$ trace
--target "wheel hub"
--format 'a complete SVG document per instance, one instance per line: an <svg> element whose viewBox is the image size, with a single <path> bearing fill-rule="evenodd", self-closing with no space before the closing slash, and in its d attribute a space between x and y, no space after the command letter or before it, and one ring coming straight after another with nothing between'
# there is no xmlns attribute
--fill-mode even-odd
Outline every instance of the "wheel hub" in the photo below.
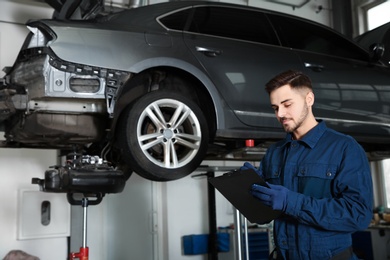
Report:
<svg viewBox="0 0 390 260"><path fill-rule="evenodd" d="M163 133L164 137L164 138L168 140L172 138L174 134L172 130L170 129L165 129Z"/></svg>

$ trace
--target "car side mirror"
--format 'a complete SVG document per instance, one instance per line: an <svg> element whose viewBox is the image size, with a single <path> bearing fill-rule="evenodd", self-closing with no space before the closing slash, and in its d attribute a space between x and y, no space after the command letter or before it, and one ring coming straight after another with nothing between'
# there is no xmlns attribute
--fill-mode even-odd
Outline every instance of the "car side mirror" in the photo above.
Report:
<svg viewBox="0 0 390 260"><path fill-rule="evenodd" d="M370 45L369 49L372 61L375 62L379 61L384 55L385 51L385 45L382 43L375 43L371 45Z"/></svg>

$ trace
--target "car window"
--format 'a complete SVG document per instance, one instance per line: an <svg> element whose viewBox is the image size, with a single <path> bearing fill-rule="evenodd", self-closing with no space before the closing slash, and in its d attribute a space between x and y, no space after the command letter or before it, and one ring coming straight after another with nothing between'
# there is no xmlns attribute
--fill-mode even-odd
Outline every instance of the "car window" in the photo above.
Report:
<svg viewBox="0 0 390 260"><path fill-rule="evenodd" d="M201 7L197 7L188 30L190 32L217 36L257 42L269 44L275 44L279 45L275 34L271 29L270 25L265 15L261 12L235 8L208 6L203 6Z"/></svg>
<svg viewBox="0 0 390 260"><path fill-rule="evenodd" d="M187 9L172 13L161 18L159 20L166 28L174 30L178 30L182 31L184 28L189 15L192 9L190 8Z"/></svg>
<svg viewBox="0 0 390 260"><path fill-rule="evenodd" d="M307 51L314 52L346 58L367 61L369 59L368 54L348 40L326 28L307 22L300 20L278 15L271 15L270 13L269 17L276 30L281 41L284 46Z"/></svg>

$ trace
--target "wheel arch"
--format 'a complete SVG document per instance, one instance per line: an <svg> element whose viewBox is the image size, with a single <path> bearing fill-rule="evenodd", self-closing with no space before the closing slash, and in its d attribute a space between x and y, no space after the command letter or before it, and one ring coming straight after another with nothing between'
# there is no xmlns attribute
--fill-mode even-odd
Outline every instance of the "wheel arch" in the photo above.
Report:
<svg viewBox="0 0 390 260"><path fill-rule="evenodd" d="M115 114L113 120L112 129L114 133L117 122L125 108L143 95L151 91L155 91L159 89L166 89L174 91L179 91L186 94L197 103L207 117L209 127L210 137L213 138L217 128L222 125L224 125L224 122L221 99L219 93L213 83L199 70L194 74L180 68L169 66L160 66L147 69L138 73L129 79L122 88L118 97L115 107ZM179 82L179 86L175 84ZM181 82L185 84L180 84Z"/></svg>

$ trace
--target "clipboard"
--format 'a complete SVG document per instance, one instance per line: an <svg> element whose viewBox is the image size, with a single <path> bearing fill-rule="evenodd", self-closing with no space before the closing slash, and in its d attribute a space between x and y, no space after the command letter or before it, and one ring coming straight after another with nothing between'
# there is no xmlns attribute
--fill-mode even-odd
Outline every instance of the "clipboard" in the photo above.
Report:
<svg viewBox="0 0 390 260"><path fill-rule="evenodd" d="M253 184L259 184L264 186L268 186L264 180L252 168L247 170L239 170L226 173L220 176L208 179L208 180L242 215L243 215L252 223L265 224L277 218L281 215L281 211L274 210L270 207L265 205L252 195L250 191Z"/></svg>

